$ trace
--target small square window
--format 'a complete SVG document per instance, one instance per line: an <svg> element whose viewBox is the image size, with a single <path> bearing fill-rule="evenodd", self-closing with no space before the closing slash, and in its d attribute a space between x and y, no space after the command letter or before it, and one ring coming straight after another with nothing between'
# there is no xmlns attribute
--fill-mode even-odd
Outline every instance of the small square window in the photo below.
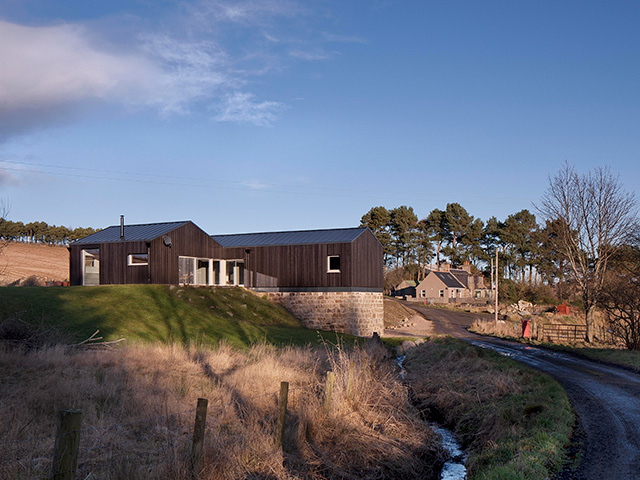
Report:
<svg viewBox="0 0 640 480"><path fill-rule="evenodd" d="M426 292L425 290L421 290L420 292L421 298L426 298Z"/></svg>
<svg viewBox="0 0 640 480"><path fill-rule="evenodd" d="M129 254L128 256L128 260L127 262L128 266L141 266L148 265L148 254L146 253L142 253L138 254Z"/></svg>
<svg viewBox="0 0 640 480"><path fill-rule="evenodd" d="M338 255L331 255L327 257L327 272L330 273L340 273L341 269L340 256Z"/></svg>
<svg viewBox="0 0 640 480"><path fill-rule="evenodd" d="M444 297L444 290L440 289L442 290L439 290L439 297Z"/></svg>

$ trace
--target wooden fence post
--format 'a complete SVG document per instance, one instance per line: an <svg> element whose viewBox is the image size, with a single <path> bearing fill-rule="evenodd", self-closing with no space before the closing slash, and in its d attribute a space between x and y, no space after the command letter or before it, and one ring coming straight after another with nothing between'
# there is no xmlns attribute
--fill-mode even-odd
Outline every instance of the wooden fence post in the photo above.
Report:
<svg viewBox="0 0 640 480"><path fill-rule="evenodd" d="M353 392L354 374L354 370L355 366L353 361L349 361L348 373L347 384L346 393L347 399L351 400L351 397Z"/></svg>
<svg viewBox="0 0 640 480"><path fill-rule="evenodd" d="M203 444L204 440L208 400L203 398L198 398L196 412L194 429L191 456L191 473L194 478L198 478L201 470Z"/></svg>
<svg viewBox="0 0 640 480"><path fill-rule="evenodd" d="M335 375L333 371L329 371L327 374L325 389L325 399L324 406L326 411L329 412L331 404L331 400L335 379Z"/></svg>
<svg viewBox="0 0 640 480"><path fill-rule="evenodd" d="M82 412L75 409L69 409L58 411L57 431L54 448L52 476L53 480L74 480L76 476L78 454Z"/></svg>
<svg viewBox="0 0 640 480"><path fill-rule="evenodd" d="M288 396L289 382L281 382L281 386L279 400L279 407L277 420L276 435L275 443L278 448L282 448L282 441L284 434L287 406L288 400Z"/></svg>

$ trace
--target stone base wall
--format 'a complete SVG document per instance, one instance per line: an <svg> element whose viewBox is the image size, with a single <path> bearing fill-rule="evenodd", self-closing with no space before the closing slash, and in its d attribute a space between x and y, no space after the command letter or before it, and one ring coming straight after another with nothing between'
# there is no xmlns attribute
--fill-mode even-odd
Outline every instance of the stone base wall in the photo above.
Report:
<svg viewBox="0 0 640 480"><path fill-rule="evenodd" d="M373 336L374 331L381 335L384 329L383 314L383 294L376 292L268 292L266 294L270 300L281 304L294 315L301 320L307 328L335 331L365 337Z"/></svg>

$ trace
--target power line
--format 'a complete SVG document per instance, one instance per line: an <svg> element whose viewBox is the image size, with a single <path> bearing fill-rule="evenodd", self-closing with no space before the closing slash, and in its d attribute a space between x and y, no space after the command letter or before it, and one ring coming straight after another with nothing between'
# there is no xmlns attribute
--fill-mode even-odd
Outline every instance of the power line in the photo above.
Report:
<svg viewBox="0 0 640 480"><path fill-rule="evenodd" d="M216 188L239 191L263 192L304 196L331 196L351 198L400 199L406 202L408 193L392 192L385 189L370 190L356 189L350 186L347 191L342 188L302 185L301 186L270 184L254 186L245 181L215 179L204 177L189 177L102 169L57 165L42 163L5 160L0 160L0 170L75 178L83 178L119 182L128 182L145 184L199 188ZM503 204L507 202L528 202L530 200L510 198L474 197L469 200L475 203L496 204ZM420 199L427 200L442 199L442 193L421 193L410 192L411 200ZM68 170L94 173L72 173L11 167L1 164L23 165L51 169Z"/></svg>

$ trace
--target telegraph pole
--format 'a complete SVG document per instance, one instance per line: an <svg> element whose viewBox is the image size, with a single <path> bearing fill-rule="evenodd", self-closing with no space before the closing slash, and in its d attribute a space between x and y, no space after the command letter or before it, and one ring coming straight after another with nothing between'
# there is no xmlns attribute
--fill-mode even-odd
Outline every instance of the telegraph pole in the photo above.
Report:
<svg viewBox="0 0 640 480"><path fill-rule="evenodd" d="M495 271L495 323L497 326L498 320L498 270L499 272L498 265L498 248L496 248L496 255L495 264L496 268Z"/></svg>

